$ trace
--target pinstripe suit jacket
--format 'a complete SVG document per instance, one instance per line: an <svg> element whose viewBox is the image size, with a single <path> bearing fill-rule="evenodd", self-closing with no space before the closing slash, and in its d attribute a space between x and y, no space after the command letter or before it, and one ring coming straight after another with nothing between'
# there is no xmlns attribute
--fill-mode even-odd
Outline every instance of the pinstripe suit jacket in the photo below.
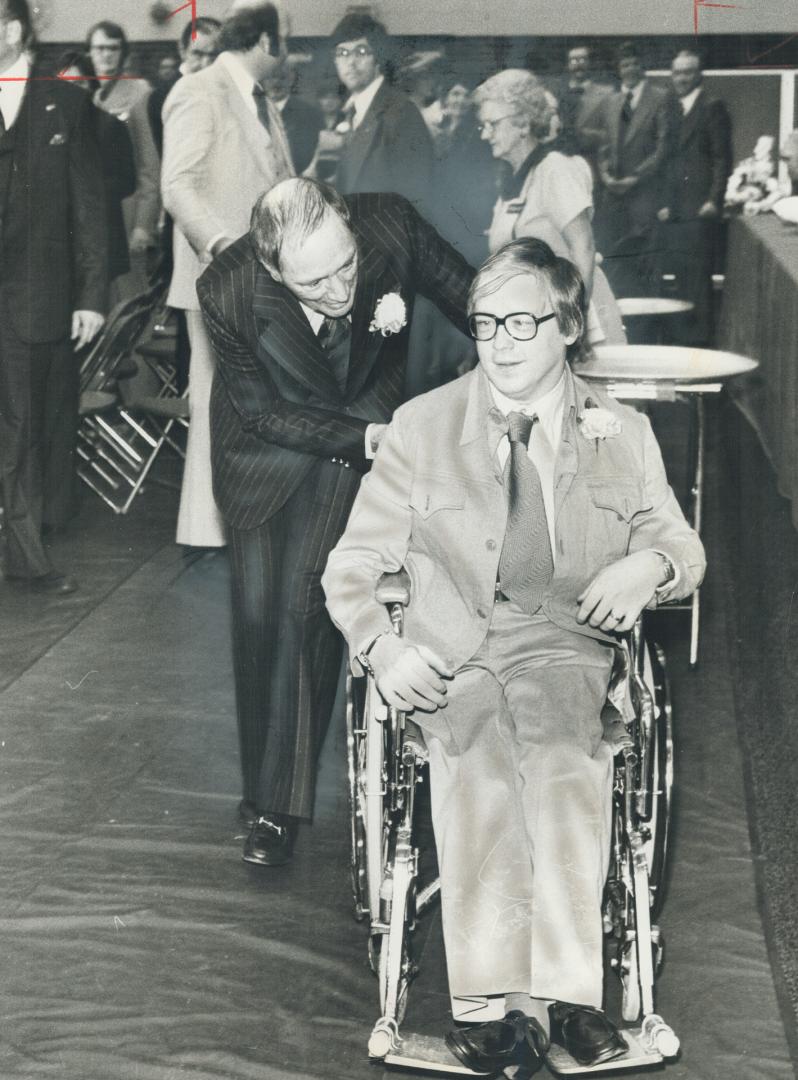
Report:
<svg viewBox="0 0 798 1080"><path fill-rule="evenodd" d="M340 458L365 472L365 432L369 422L387 422L402 400L410 318L417 291L430 298L461 330L466 331L465 311L473 270L402 197L394 195L367 194L347 197L359 255L358 276L352 316L352 340L348 380L342 392L298 301L286 287L274 281L259 262L246 235L219 255L198 281L197 292L218 361L211 402L212 461L215 497L227 522L236 529L254 528L276 513L319 459ZM399 292L407 307L407 326L400 333L386 337L368 330L378 299L389 292Z"/></svg>

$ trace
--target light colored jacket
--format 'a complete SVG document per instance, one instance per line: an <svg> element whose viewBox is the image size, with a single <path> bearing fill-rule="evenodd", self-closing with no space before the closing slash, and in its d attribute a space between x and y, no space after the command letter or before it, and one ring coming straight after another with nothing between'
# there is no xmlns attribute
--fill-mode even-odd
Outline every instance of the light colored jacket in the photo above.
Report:
<svg viewBox="0 0 798 1080"><path fill-rule="evenodd" d="M270 133L266 132L255 114L248 110L239 91L220 57L205 70L181 78L170 92L164 106L164 147L161 187L164 205L175 221L174 268L168 303L172 306L189 310L199 310L195 287L197 278L210 260L207 249L210 242L224 235L234 240L247 231L253 205L259 196L279 181L293 175L290 152L279 112L269 103Z"/></svg>
<svg viewBox="0 0 798 1080"><path fill-rule="evenodd" d="M399 407L385 435L370 474L364 478L344 535L330 556L322 581L331 615L348 640L353 655L375 636L391 629L385 609L374 600L375 585L381 574L405 566L411 577L412 597L405 624L407 640L433 648L455 671L476 653L490 626L500 554L507 523L507 502L496 450L507 423L492 403L485 374L478 368L454 382ZM668 556L678 572L673 586L661 599L688 596L701 581L706 564L701 540L686 521L667 482L660 452L646 417L609 398L596 387L568 373L561 443L555 465L555 573L541 610L559 627L609 641L615 639L576 621L577 597L602 568L634 551L653 548ZM587 439L580 431L579 418L589 402L614 412L622 421L621 434L601 440Z"/></svg>

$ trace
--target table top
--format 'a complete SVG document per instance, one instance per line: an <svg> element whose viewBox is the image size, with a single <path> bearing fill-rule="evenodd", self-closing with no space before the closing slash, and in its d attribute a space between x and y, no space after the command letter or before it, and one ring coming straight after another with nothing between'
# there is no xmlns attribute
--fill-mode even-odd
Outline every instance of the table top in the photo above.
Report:
<svg viewBox="0 0 798 1080"><path fill-rule="evenodd" d="M779 262L784 270L795 282L798 289L798 226L784 221L773 213L766 213L758 215L736 217L729 223L734 230L742 230L766 246L771 255ZM746 266L735 266L734 271L745 273Z"/></svg>
<svg viewBox="0 0 798 1080"><path fill-rule="evenodd" d="M665 345L600 345L595 348L593 358L577 366L575 372L584 378L601 380L662 381L689 383L723 379L747 373L757 368L758 362L747 357L724 351Z"/></svg>

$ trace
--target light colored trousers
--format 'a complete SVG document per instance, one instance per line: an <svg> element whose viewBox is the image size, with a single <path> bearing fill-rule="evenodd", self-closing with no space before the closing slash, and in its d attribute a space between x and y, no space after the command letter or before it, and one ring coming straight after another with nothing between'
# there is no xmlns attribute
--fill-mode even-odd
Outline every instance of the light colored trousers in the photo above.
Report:
<svg viewBox="0 0 798 1080"><path fill-rule="evenodd" d="M201 547L221 547L227 543L224 523L215 501L212 487L209 405L215 366L215 357L200 311L186 310L189 341L191 350L189 377L189 394L190 420L177 526L176 543Z"/></svg>
<svg viewBox="0 0 798 1080"><path fill-rule="evenodd" d="M613 765L611 749L602 741L601 711L605 702L613 658L613 648L591 638L558 628L543 616L527 616L511 603L497 603L488 636L475 657L456 675L448 690L449 705L435 714L414 713L414 720L422 727L430 754L432 812L440 867L443 927L454 1018L479 1022L504 1016L504 994L519 991L536 998L601 1006L603 967L602 895L609 859Z"/></svg>

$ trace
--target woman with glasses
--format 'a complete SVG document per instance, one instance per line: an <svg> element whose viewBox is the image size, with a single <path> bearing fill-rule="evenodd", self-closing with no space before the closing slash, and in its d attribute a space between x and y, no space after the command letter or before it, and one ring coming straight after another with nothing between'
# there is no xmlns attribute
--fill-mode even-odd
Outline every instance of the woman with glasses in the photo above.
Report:
<svg viewBox="0 0 798 1080"><path fill-rule="evenodd" d="M626 342L619 309L604 273L597 264L592 225L593 210L592 177L588 163L579 156L568 156L555 148L558 125L556 102L535 76L522 69L507 69L487 79L475 91L481 137L489 144L494 157L506 165L488 236L489 249L492 253L513 239L529 236L545 240L557 254L571 260L581 272L589 300L587 344Z"/></svg>

